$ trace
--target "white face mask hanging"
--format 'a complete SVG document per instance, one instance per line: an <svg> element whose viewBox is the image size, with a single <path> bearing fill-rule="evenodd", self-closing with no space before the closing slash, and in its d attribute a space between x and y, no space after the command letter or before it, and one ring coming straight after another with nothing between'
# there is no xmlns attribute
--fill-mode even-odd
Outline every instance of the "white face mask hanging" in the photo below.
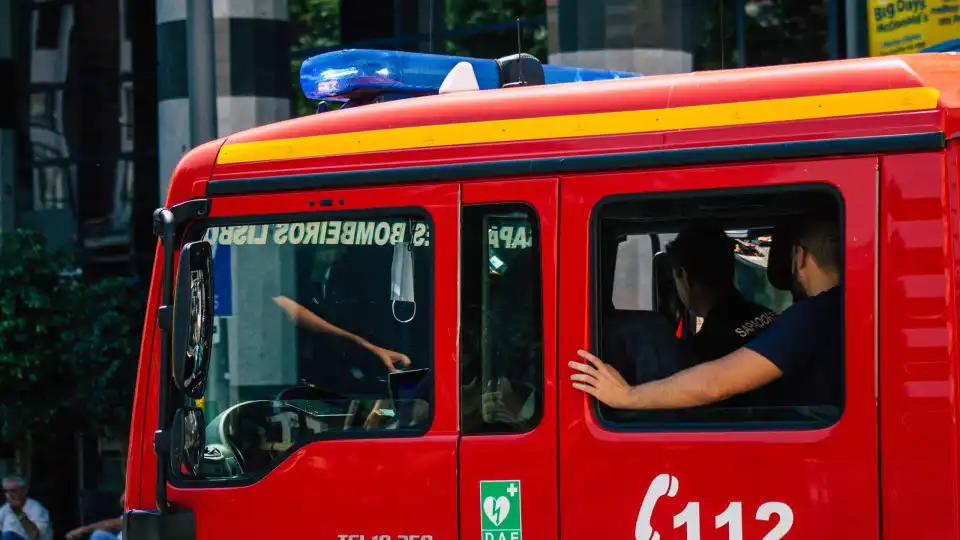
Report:
<svg viewBox="0 0 960 540"><path fill-rule="evenodd" d="M412 245L406 238L406 233L404 239L395 243L391 271L391 306L394 318L399 322L406 323L412 321L416 313L416 304L414 294L414 276L412 250ZM397 302L412 304L412 314L405 320L397 316ZM406 228L409 230L411 224Z"/></svg>

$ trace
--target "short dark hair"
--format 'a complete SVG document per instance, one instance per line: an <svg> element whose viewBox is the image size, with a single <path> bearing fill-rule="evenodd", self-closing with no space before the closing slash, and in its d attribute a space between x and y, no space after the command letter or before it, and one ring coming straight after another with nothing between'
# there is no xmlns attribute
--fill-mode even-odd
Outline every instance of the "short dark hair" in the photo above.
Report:
<svg viewBox="0 0 960 540"><path fill-rule="evenodd" d="M665 248L665 253L674 268L683 268L691 282L696 282L713 289L725 289L733 286L734 274L734 242L721 227L711 224L698 224L683 229Z"/></svg>
<svg viewBox="0 0 960 540"><path fill-rule="evenodd" d="M819 267L840 272L842 265L842 241L839 222L835 212L829 213L819 212L799 220L794 236L794 245L799 246L809 253Z"/></svg>

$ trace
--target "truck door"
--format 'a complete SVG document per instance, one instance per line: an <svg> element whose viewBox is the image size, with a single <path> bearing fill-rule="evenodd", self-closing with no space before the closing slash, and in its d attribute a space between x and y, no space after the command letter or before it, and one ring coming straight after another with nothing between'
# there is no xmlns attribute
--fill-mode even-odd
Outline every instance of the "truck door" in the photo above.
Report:
<svg viewBox="0 0 960 540"><path fill-rule="evenodd" d="M457 538L457 502L457 274L459 243L459 187L454 184L410 187L377 187L230 197L212 200L210 218L192 225L187 240L205 238L213 244L217 331L203 403L207 425L205 454L199 480L174 478L168 494L172 504L195 511L197 538L245 538L406 539Z"/></svg>
<svg viewBox="0 0 960 540"><path fill-rule="evenodd" d="M558 180L550 178L470 183L462 186L462 205L460 415L462 436L459 450L461 538L490 540L557 539L556 297Z"/></svg>
<svg viewBox="0 0 960 540"><path fill-rule="evenodd" d="M876 339L877 159L869 157L843 159L718 166L563 177L561 187L559 349L560 533L565 540L597 538L774 540L879 537ZM690 335L698 326L679 299L670 266L660 254L673 236L691 224L708 220L723 227L736 242L734 283L742 296L780 313L802 299L789 292L791 243L781 227L814 212L830 212L841 221L843 313L835 331L843 333L843 359L828 366L815 388L769 388L720 403L685 410L623 411L605 407L571 386L569 361L578 360L577 349L589 349L612 365L633 385L668 376L691 361L669 341L678 328ZM832 386L841 398L827 401L812 397ZM765 331L750 321L735 328L745 334Z"/></svg>

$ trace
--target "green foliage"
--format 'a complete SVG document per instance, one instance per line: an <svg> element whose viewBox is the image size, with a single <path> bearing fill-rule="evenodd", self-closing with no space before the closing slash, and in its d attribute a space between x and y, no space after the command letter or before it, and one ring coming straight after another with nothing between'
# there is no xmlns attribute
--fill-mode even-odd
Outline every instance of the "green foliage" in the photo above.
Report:
<svg viewBox="0 0 960 540"><path fill-rule="evenodd" d="M23 439L42 432L68 404L63 397L70 394L73 379L69 362L64 361L61 345L62 336L71 331L76 319L75 304L77 289L69 280L60 276L69 267L70 259L66 254L49 249L42 236L26 231L16 231L2 236L0 247L0 385L3 395L0 405L0 437L9 440Z"/></svg>
<svg viewBox="0 0 960 540"><path fill-rule="evenodd" d="M76 410L82 411L82 420L104 436L126 431L129 425L146 303L147 289L137 277L111 277L86 287L83 293L83 307L74 330L80 334L64 340L64 345L76 368L76 388L73 394Z"/></svg>
<svg viewBox="0 0 960 540"><path fill-rule="evenodd" d="M446 19L448 28L463 28L469 26L495 24L522 19L543 17L546 12L545 0L446 0ZM478 35L447 41L447 54L485 58L496 58L517 52L517 40L515 28L504 31ZM534 28L522 28L521 33L521 46L524 52L535 56L546 64L547 58L547 30L545 24Z"/></svg>
<svg viewBox="0 0 960 540"><path fill-rule="evenodd" d="M289 0L289 16L294 38L293 40L291 66L291 81L293 85L292 114L296 117L312 114L316 111L316 103L307 100L300 89L299 78L300 67L303 59L298 53L312 49L335 46L340 43L340 16L339 12L340 0Z"/></svg>
<svg viewBox="0 0 960 540"><path fill-rule="evenodd" d="M294 34L294 50L296 51L337 45L340 41L340 25L339 12L340 0L289 0L289 10L290 20Z"/></svg>
<svg viewBox="0 0 960 540"><path fill-rule="evenodd" d="M70 275L73 268L71 254L50 248L42 235L26 230L17 230L0 235L0 387L3 397L0 401L0 439L17 443L27 440L45 439L50 433L50 427L66 420L79 429L90 427L103 434L128 427L145 300L145 296L136 280L114 278L92 285Z"/></svg>
<svg viewBox="0 0 960 540"><path fill-rule="evenodd" d="M761 66L824 60L828 59L827 0L777 0L770 2L758 2L744 16L747 66ZM737 26L736 3L728 0L706 0L701 4L703 31L701 41L695 52L695 70L707 70L739 67L740 61L737 45Z"/></svg>
<svg viewBox="0 0 960 540"><path fill-rule="evenodd" d="M774 3L760 5L755 15L746 17L746 38L748 45L747 62L751 66L779 65L789 63L820 61L828 59L828 33L827 8L825 0L813 1L782 0Z"/></svg>

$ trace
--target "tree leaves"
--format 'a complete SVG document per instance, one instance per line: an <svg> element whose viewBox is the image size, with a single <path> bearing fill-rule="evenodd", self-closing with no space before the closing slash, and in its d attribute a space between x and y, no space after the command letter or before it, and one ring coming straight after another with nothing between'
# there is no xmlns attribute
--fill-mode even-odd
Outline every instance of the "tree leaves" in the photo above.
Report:
<svg viewBox="0 0 960 540"><path fill-rule="evenodd" d="M543 17L546 12L546 0L446 0L446 17L448 27L452 29L509 22L519 19ZM515 28L502 31L447 40L447 54L486 58L495 58L517 53L517 38ZM536 57L543 63L547 63L547 32L545 24L534 28L529 27L521 29L521 44L523 51Z"/></svg>
<svg viewBox="0 0 960 540"><path fill-rule="evenodd" d="M67 419L79 429L90 427L101 433L127 429L128 425L145 304L145 290L136 278L111 278L92 285L70 276L74 267L71 254L50 248L42 235L27 230L16 230L0 235L0 394L0 439L16 442L44 437L56 421Z"/></svg>

